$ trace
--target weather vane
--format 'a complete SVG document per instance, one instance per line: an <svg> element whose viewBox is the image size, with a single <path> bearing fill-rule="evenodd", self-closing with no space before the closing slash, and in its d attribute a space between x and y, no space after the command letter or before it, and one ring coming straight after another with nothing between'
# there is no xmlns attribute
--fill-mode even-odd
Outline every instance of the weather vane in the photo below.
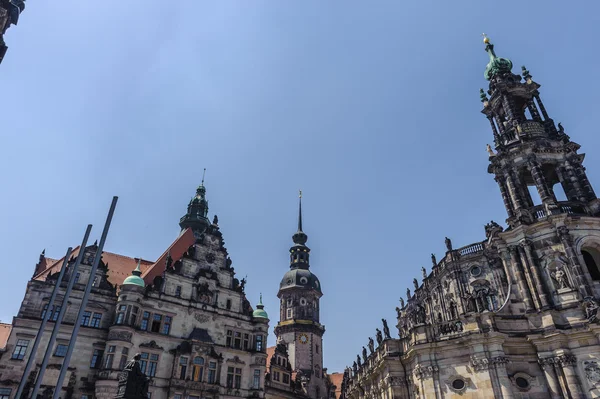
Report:
<svg viewBox="0 0 600 399"><path fill-rule="evenodd" d="M302 198L302 190L299 190L299 198Z"/></svg>
<svg viewBox="0 0 600 399"><path fill-rule="evenodd" d="M204 185L205 176L206 168L204 168L203 172L202 185Z"/></svg>

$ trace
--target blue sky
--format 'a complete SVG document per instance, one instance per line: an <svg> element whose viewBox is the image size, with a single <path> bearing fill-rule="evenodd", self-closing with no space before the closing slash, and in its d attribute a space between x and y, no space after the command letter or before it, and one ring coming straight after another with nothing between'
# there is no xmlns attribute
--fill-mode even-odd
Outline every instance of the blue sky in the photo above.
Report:
<svg viewBox="0 0 600 399"><path fill-rule="evenodd" d="M87 223L94 223L92 239L99 238L112 195L121 197L105 249L134 257L155 259L178 235L178 221L207 167L206 184L211 216L216 213L238 275L248 275L247 295L255 304L261 291L273 327L278 319L277 287L288 266L288 251L296 225L298 188L303 190L304 227L312 250L312 269L323 283L322 320L326 327L324 350L326 367L335 372L350 364L384 317L394 326L395 307L423 266L430 268L430 253L444 254L444 236L451 237L456 248L484 239L483 225L491 219L503 223L506 216L497 185L487 171L486 143L492 142L489 124L480 112L479 89L487 84L482 75L487 61L480 33L486 32L495 44L498 55L512 59L517 69L524 63L541 86L542 98L550 114L583 149L590 179L599 191L600 147L596 123L600 82L595 73L599 59L594 43L600 30L600 14L596 2L583 2L577 7L561 2L510 2L498 7L495 2L397 1L199 1L158 2L145 0L103 3L71 0L48 2L29 0L18 25L7 32L8 52L1 66L2 96L0 231L3 277L0 281L0 319L8 323L16 313L41 249L54 258L62 256L69 245L78 245Z"/></svg>

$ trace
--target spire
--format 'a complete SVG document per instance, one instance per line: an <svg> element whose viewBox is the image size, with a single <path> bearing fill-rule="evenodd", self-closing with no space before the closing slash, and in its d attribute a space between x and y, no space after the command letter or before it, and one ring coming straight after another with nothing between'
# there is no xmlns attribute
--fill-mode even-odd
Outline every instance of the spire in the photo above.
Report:
<svg viewBox="0 0 600 399"><path fill-rule="evenodd" d="M297 232L292 236L295 245L290 248L290 262L291 260L290 268L298 268L309 269L309 255L310 249L305 245L308 239L307 235L303 232L302 227L302 202L301 204L302 197L302 193L303 192L299 191L299 205L298 228Z"/></svg>
<svg viewBox="0 0 600 399"><path fill-rule="evenodd" d="M302 230L302 192L303 191L299 190L299 208L298 227L298 231L301 232Z"/></svg>

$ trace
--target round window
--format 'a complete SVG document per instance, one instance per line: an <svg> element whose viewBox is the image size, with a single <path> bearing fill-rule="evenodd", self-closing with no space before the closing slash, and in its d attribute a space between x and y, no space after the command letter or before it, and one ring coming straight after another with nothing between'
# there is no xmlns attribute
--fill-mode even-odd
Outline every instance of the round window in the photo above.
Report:
<svg viewBox="0 0 600 399"><path fill-rule="evenodd" d="M457 390L462 390L465 386L465 381L461 379L455 379L452 383L452 387Z"/></svg>
<svg viewBox="0 0 600 399"><path fill-rule="evenodd" d="M289 279L285 282L289 285L293 284L292 283L292 279Z"/></svg>
<svg viewBox="0 0 600 399"><path fill-rule="evenodd" d="M307 284L308 281L306 277L301 277L300 279L300 283L303 284Z"/></svg>
<svg viewBox="0 0 600 399"><path fill-rule="evenodd" d="M479 266L475 266L470 269L470 274L475 277L479 276L480 275L482 271L480 267Z"/></svg>
<svg viewBox="0 0 600 399"><path fill-rule="evenodd" d="M529 386L529 381L525 378L521 377L517 377L515 380L516 384L519 388L528 388Z"/></svg>
<svg viewBox="0 0 600 399"><path fill-rule="evenodd" d="M305 306L307 302L305 298L301 298L300 300L300 304L303 306Z"/></svg>

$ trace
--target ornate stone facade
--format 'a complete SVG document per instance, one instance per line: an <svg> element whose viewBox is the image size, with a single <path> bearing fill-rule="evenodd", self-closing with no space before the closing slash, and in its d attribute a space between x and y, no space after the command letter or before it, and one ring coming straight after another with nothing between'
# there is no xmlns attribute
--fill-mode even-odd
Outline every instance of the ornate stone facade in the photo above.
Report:
<svg viewBox="0 0 600 399"><path fill-rule="evenodd" d="M100 265L76 343L62 398L84 398L113 399L117 393L120 372L135 354L139 353L141 370L150 378L148 390L153 399L264 397L264 378L266 370L268 319L261 306L255 312L244 294L245 279L238 280L224 244L217 217L211 224L206 218L207 206L204 186L200 186L181 221L182 233L156 263L138 260L137 279L125 278L133 269L135 260L106 252ZM15 393L43 316L50 312L50 319L34 364L40 365L58 311L47 304L58 275L57 268L43 265L41 261L36 267L34 278L28 283L26 294L14 322L5 352L0 359L0 388L8 389L12 398ZM84 249L83 263L77 272L76 281L49 365L43 379L41 392L51 395L68 344L84 289L90 277L91 264L98 246L92 245ZM74 262L72 258L54 305L61 304ZM35 365L25 392L29 394L38 369ZM129 264L127 274L119 263Z"/></svg>
<svg viewBox="0 0 600 399"><path fill-rule="evenodd" d="M415 279L413 292L408 288L406 303L402 298L397 311L398 338L378 340L377 349L370 337L370 355L363 346L363 353L345 373L342 385L342 399L386 398L521 398L577 398L600 397L600 351L597 313L600 294L600 204L582 166L584 155L576 153L580 147L549 116L540 98L539 86L524 66L521 76L511 73L512 63L496 56L493 45L485 38L486 49L491 59L485 74L490 82L488 92L481 91L483 112L491 124L495 151L488 145L489 171L497 182L507 211L506 230L493 221L485 225L485 241L454 249L450 238L445 239L446 253L439 261L432 254L432 270L419 281ZM529 187L535 188L540 200L537 204L530 193ZM563 189L566 200L558 201L556 192Z"/></svg>

